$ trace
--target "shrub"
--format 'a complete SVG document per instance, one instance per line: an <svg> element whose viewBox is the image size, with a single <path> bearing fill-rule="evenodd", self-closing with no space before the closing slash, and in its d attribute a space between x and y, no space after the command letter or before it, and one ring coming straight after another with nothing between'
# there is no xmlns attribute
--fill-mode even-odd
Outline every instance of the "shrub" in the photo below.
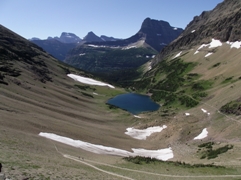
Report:
<svg viewBox="0 0 241 180"><path fill-rule="evenodd" d="M238 99L234 101L232 101L226 104L220 108L220 111L227 114L233 114L239 116L237 115L241 115L241 98Z"/></svg>

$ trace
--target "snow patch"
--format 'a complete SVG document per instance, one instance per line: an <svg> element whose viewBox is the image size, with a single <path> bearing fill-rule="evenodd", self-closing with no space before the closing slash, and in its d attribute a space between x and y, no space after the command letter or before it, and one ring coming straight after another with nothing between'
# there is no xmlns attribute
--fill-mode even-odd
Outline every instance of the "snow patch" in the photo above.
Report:
<svg viewBox="0 0 241 180"><path fill-rule="evenodd" d="M90 78L83 77L78 75L71 74L67 74L67 76L75 80L76 81L86 84L92 85L103 86L107 86L111 88L115 88L115 87L109 84L104 83L100 81L95 80Z"/></svg>
<svg viewBox="0 0 241 180"><path fill-rule="evenodd" d="M178 53L173 59L179 57L181 55L182 51Z"/></svg>
<svg viewBox="0 0 241 180"><path fill-rule="evenodd" d="M237 41L232 43L230 48L235 48L239 49L241 46L241 41Z"/></svg>
<svg viewBox="0 0 241 180"><path fill-rule="evenodd" d="M147 136L149 136L154 133L159 132L160 132L164 129L168 127L165 125L161 126L163 127L159 126L150 127L146 129L136 129L132 127L125 129L128 131L124 133L136 139L142 140L146 140Z"/></svg>
<svg viewBox="0 0 241 180"><path fill-rule="evenodd" d="M203 44L198 48L194 54L194 55L200 52L199 51L199 50L205 47L208 47L209 45L209 48L213 48L217 47L222 46L222 44L220 40L211 39L213 40L208 44ZM207 53L210 54L208 56L212 54Z"/></svg>
<svg viewBox="0 0 241 180"><path fill-rule="evenodd" d="M212 43L211 41L209 48L213 48L217 47L222 46L222 44L220 40L218 40L212 39Z"/></svg>
<svg viewBox="0 0 241 180"><path fill-rule="evenodd" d="M194 55L198 53L199 53L198 49L194 54Z"/></svg>
<svg viewBox="0 0 241 180"><path fill-rule="evenodd" d="M207 110L203 109L200 109L204 112L202 113L206 113L207 115L211 115L210 114Z"/></svg>
<svg viewBox="0 0 241 180"><path fill-rule="evenodd" d="M213 54L214 53L209 53L204 56L207 57Z"/></svg>
<svg viewBox="0 0 241 180"><path fill-rule="evenodd" d="M134 151L134 156L140 156L154 158L161 160L166 161L174 157L173 152L171 148L167 148L163 149L155 150L137 149L132 148L132 151Z"/></svg>
<svg viewBox="0 0 241 180"><path fill-rule="evenodd" d="M192 30L191 33L193 33L197 30Z"/></svg>
<svg viewBox="0 0 241 180"><path fill-rule="evenodd" d="M43 137L62 143L91 152L98 154L116 155L119 156L125 157L134 156L139 156L155 158L161 160L165 161L170 159L174 157L173 152L171 148L162 149L154 150L138 149L132 148L132 152L116 148L93 144L86 142L78 140L74 140L70 138L57 135L52 133L47 133L41 132L40 131L39 136Z"/></svg>
<svg viewBox="0 0 241 180"><path fill-rule="evenodd" d="M205 113L207 113L207 110L203 109L200 109Z"/></svg>
<svg viewBox="0 0 241 180"><path fill-rule="evenodd" d="M128 46L121 49L123 50L127 50L132 48L136 48L136 46Z"/></svg>
<svg viewBox="0 0 241 180"><path fill-rule="evenodd" d="M200 134L194 138L194 140L201 139L205 139L203 138L207 137L208 133L207 128L204 128L201 133L202 134Z"/></svg>
<svg viewBox="0 0 241 180"><path fill-rule="evenodd" d="M175 27L176 28L172 28L175 30L179 29Z"/></svg>
<svg viewBox="0 0 241 180"><path fill-rule="evenodd" d="M86 54L84 53L80 54L78 55L80 56L84 56Z"/></svg>
<svg viewBox="0 0 241 180"><path fill-rule="evenodd" d="M234 44L232 43L234 42L227 41L226 43L230 45Z"/></svg>
<svg viewBox="0 0 241 180"><path fill-rule="evenodd" d="M186 116L190 116L190 113L185 113Z"/></svg>
<svg viewBox="0 0 241 180"><path fill-rule="evenodd" d="M208 44L202 44L197 50L197 51L203 48L204 47L206 47L210 45Z"/></svg>
<svg viewBox="0 0 241 180"><path fill-rule="evenodd" d="M142 118L140 116L134 115L135 118Z"/></svg>

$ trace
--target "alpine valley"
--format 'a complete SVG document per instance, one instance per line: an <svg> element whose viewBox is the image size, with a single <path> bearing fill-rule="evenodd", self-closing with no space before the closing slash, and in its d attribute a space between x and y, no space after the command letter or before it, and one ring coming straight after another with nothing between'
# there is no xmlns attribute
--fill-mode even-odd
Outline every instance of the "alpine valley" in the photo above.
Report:
<svg viewBox="0 0 241 180"><path fill-rule="evenodd" d="M46 40L31 40L33 42L58 59L68 64L80 69L96 75L96 76L104 78L113 83L125 85L129 83L141 74L135 69L144 64L150 60L164 47L179 36L183 29L170 26L169 22L154 20L147 17L143 22L139 31L134 35L126 39L119 39L102 35L99 37L91 31L84 37L82 41L72 33L62 33L60 37L50 38ZM69 38L69 41L65 40Z"/></svg>
<svg viewBox="0 0 241 180"><path fill-rule="evenodd" d="M149 18L145 19L139 31L132 37L125 39L120 39L104 36L98 37L92 32L82 39L72 33L64 33L59 37L49 38L45 40L40 40L36 38L29 40L23 38L0 24L0 162L3 168L0 174L0 179L52 179L57 180L76 179L134 179L138 180L149 179L241 179L241 72L241 0L225 0L210 11L205 11L199 16L194 17L184 30L170 26L168 22L153 20ZM107 104L108 99L128 92L132 92L149 95L152 100L162 106L156 111L143 113L136 115Z"/></svg>

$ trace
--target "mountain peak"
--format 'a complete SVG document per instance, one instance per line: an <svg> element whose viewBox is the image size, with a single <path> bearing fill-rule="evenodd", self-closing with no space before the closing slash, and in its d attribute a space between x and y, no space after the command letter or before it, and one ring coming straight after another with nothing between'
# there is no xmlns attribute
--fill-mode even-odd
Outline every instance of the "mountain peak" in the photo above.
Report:
<svg viewBox="0 0 241 180"><path fill-rule="evenodd" d="M175 39L180 35L183 30L183 29L175 27L172 27L168 22L161 20L155 20L148 17L143 22L141 26L141 29L138 31L137 36L140 38L145 39L145 42L150 45L155 49L158 51L159 51L165 46Z"/></svg>
<svg viewBox="0 0 241 180"><path fill-rule="evenodd" d="M83 39L84 41L89 42L102 42L103 40L91 31L89 32L88 33Z"/></svg>
<svg viewBox="0 0 241 180"><path fill-rule="evenodd" d="M60 38L57 38L57 40L61 41L59 42L68 43L77 43L81 41L81 39L73 33L66 32L62 32Z"/></svg>
<svg viewBox="0 0 241 180"><path fill-rule="evenodd" d="M170 26L170 24L166 21L161 20L157 20L149 18L146 18L143 22L141 28L150 27L150 28L156 25L157 24L161 24L163 26Z"/></svg>

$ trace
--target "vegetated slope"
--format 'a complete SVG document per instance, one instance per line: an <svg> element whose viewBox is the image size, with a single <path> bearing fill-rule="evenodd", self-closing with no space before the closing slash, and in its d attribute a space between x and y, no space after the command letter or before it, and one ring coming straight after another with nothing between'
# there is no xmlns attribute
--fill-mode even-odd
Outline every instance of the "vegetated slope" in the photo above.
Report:
<svg viewBox="0 0 241 180"><path fill-rule="evenodd" d="M133 79L137 78L141 75L136 71L137 68L145 63L153 57L157 52L150 48L129 48L125 49L117 48L104 47L88 45L82 45L81 47L75 48L69 52L69 56L63 61L73 66L91 73L104 78L113 83L125 85L127 83L132 83Z"/></svg>
<svg viewBox="0 0 241 180"><path fill-rule="evenodd" d="M154 92L154 98L162 99L162 95L167 97L169 93L177 92L175 93L179 100L186 94L199 98L197 96L207 96L205 91L217 85L216 82L219 76L229 76L225 82L234 82L233 77L239 78L239 72L234 70L238 67L237 66L227 62L232 62L232 60L238 61L241 34L240 29L241 15L240 17L241 2L237 0L225 0L224 2L219 4L212 11L204 12L199 16L194 17L193 21L189 23L184 31L180 36L161 51L152 61L153 65L153 69L145 74L142 83L146 79L152 79L146 88L147 89L156 89L163 91L161 96L156 97ZM140 88L145 88L139 84L139 85ZM218 68L221 72L216 72ZM223 53L221 49L226 50ZM222 64L227 64L226 66L222 66ZM204 69L204 64L206 64Z"/></svg>
<svg viewBox="0 0 241 180"><path fill-rule="evenodd" d="M140 91L149 92L154 100L162 104L163 110L160 115L164 117L169 117L170 122L175 123L180 123L180 134L182 135L179 140L194 144L193 138L193 132L197 133L197 126L201 130L207 127L208 131L208 137L202 140L204 141L236 143L240 147L240 130L241 125L240 112L240 99L241 95L240 90L241 86L240 57L241 52L240 27L241 16L239 15L241 11L241 1L233 0L226 0L220 4L212 11L203 13L189 24L180 37L162 50L160 54L153 59L153 65L151 70L147 71L143 78L132 87ZM227 164L231 162L227 158ZM229 155L225 154L224 157Z"/></svg>

